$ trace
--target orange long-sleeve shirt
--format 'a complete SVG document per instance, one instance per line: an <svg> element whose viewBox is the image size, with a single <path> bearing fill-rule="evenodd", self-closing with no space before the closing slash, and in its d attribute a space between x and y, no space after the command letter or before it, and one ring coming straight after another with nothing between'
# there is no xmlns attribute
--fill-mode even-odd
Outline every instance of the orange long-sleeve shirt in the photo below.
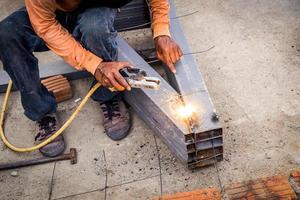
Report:
<svg viewBox="0 0 300 200"><path fill-rule="evenodd" d="M31 23L37 35L43 39L48 47L55 53L62 58L69 64L79 70L86 70L93 74L95 73L97 67L102 61L102 59L91 52L82 47L82 45L78 42L75 39L56 19L55 10L67 11L71 11L75 9L79 6L80 0L65 0L61 1L53 0L25 0L26 9L27 9ZM154 38L161 35L170 35L169 28L169 20L168 13L169 9L168 0L150 0L150 7L152 19L152 29Z"/></svg>

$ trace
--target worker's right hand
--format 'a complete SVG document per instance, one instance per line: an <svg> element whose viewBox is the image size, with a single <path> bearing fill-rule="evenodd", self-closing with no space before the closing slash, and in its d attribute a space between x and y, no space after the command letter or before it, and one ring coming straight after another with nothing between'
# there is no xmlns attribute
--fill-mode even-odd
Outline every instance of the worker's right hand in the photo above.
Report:
<svg viewBox="0 0 300 200"><path fill-rule="evenodd" d="M128 62L101 62L97 68L94 75L95 79L103 86L109 88L113 87L117 90L120 91L124 91L125 89L130 90L132 89L124 78L119 72L119 70L125 67L132 67L132 65Z"/></svg>

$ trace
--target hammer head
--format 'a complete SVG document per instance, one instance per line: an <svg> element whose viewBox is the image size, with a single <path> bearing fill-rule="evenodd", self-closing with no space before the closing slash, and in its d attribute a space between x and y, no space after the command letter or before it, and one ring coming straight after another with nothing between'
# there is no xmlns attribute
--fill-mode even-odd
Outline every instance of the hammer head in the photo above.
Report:
<svg viewBox="0 0 300 200"><path fill-rule="evenodd" d="M70 161L72 165L77 163L77 152L75 148L70 148Z"/></svg>

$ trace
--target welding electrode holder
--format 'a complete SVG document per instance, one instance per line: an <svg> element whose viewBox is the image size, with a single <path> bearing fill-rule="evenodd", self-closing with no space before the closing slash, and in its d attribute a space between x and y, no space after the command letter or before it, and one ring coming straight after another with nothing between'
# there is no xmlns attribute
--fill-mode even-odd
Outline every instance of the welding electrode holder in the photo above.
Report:
<svg viewBox="0 0 300 200"><path fill-rule="evenodd" d="M160 79L155 77L148 77L146 72L145 71L138 68L134 68L126 67L119 70L120 73L131 87L134 88L140 88L158 90L160 87ZM112 91L116 91L116 89L114 88L108 88Z"/></svg>
<svg viewBox="0 0 300 200"><path fill-rule="evenodd" d="M121 75L125 78L129 78L133 79L140 80L147 76L147 73L145 71L138 68L134 68L126 67L119 70L119 71Z"/></svg>

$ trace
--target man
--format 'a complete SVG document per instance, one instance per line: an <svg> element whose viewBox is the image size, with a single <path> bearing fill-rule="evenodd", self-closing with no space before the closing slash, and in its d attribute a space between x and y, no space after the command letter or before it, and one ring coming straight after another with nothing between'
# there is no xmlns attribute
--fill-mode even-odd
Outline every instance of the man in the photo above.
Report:
<svg viewBox="0 0 300 200"><path fill-rule="evenodd" d="M117 35L113 25L117 10L131 0L25 0L25 7L13 13L0 23L0 58L6 71L15 85L21 91L21 99L25 114L28 118L37 122L38 127L35 142L40 143L56 132L58 125L55 115L57 105L54 97L40 82L37 58L32 53L50 50L60 56L69 64L79 70L88 70L95 78L94 84L98 81L104 86L95 92L91 99L99 102L101 106L105 131L112 140L120 140L128 135L131 125L130 114L124 103L120 92L111 92L106 87L114 87L119 91L130 90L130 86L119 73L119 69L131 65L127 62L117 62L117 44L115 40ZM180 48L170 37L169 29L168 6L167 0L150 0L150 5L152 20L152 29L158 58L168 65L172 72L176 72L174 65L180 58L182 54ZM39 150L43 155L52 157L61 154L66 146L62 135Z"/></svg>

